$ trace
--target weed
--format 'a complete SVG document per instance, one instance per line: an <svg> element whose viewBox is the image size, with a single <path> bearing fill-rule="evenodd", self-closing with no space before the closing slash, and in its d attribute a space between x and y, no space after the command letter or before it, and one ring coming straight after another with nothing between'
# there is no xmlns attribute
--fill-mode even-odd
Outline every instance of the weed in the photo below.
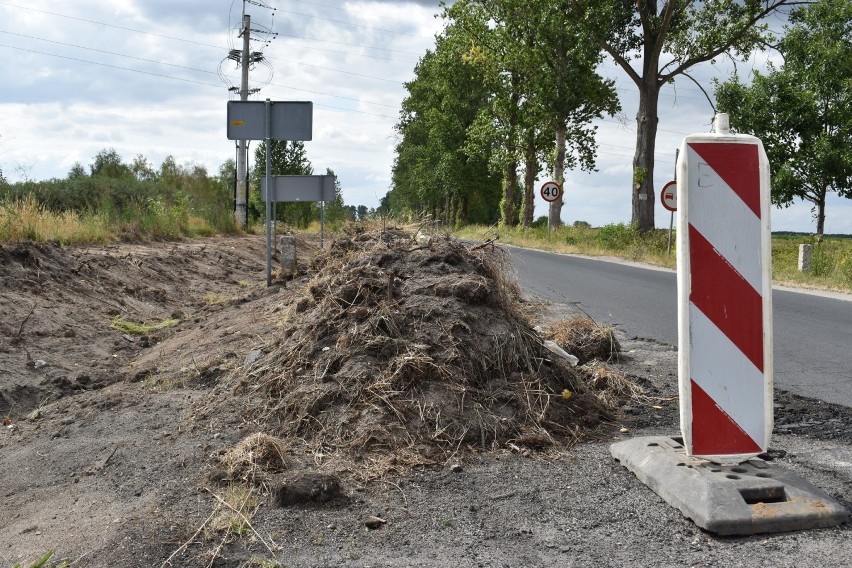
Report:
<svg viewBox="0 0 852 568"><path fill-rule="evenodd" d="M29 568L67 568L71 565L68 560L64 560L59 564L55 564L51 561L55 553L51 550L33 564L29 565ZM15 564L12 568L23 568L21 564Z"/></svg>
<svg viewBox="0 0 852 568"><path fill-rule="evenodd" d="M205 303L210 306L223 304L235 298L221 294L207 293L204 297Z"/></svg>
<svg viewBox="0 0 852 568"><path fill-rule="evenodd" d="M241 484L236 484L226 489L224 493L219 498L221 503L225 505L207 526L206 536L212 540L217 533L222 534L226 539L230 536L243 537L248 534L251 529L250 520L254 515L260 502L251 487Z"/></svg>
<svg viewBox="0 0 852 568"><path fill-rule="evenodd" d="M176 325L180 323L180 319L167 319L157 323L149 324L135 322L119 317L115 317L111 322L112 328L124 333L138 335L143 335L158 330Z"/></svg>

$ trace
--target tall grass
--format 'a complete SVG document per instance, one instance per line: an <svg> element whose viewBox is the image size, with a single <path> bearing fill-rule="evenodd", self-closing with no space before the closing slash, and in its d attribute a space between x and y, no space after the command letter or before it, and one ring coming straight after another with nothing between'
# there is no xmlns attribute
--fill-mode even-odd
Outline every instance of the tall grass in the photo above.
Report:
<svg viewBox="0 0 852 568"><path fill-rule="evenodd" d="M232 211L232 200L227 179L209 177L203 167L176 167L170 168L140 180L126 167L115 175L88 175L80 172L69 174L69 178L11 184L0 183L0 241L57 241L61 243L100 243L117 240L163 239L237 232Z"/></svg>
<svg viewBox="0 0 852 568"><path fill-rule="evenodd" d="M0 242L34 241L38 242L55 241L61 244L99 244L120 240L161 239L202 236L234 231L233 221L229 220L224 231L196 215L192 215L184 208L158 205L145 208L133 207L116 214L106 210L81 212L73 211L54 211L39 203L32 194L20 199L0 203Z"/></svg>
<svg viewBox="0 0 852 568"><path fill-rule="evenodd" d="M599 256L613 256L676 269L675 237L668 255L668 230L656 230L644 235L634 227L624 224L612 224L599 228L581 226L571 227L567 226L552 230L548 240L546 227L518 228L466 226L456 232L460 237L479 241L499 236L499 242L550 251ZM772 248L773 281L777 284L785 284L802 287L852 292L852 238L826 237L819 244L813 236L773 235ZM798 252L800 244L814 244L813 269L809 272L799 272L798 267Z"/></svg>
<svg viewBox="0 0 852 568"><path fill-rule="evenodd" d="M0 202L0 241L6 242L55 240L63 244L86 243L103 243L116 240L118 236L106 215L97 213L81 214L75 211L55 212L38 203L34 196L30 195L22 199L5 202Z"/></svg>

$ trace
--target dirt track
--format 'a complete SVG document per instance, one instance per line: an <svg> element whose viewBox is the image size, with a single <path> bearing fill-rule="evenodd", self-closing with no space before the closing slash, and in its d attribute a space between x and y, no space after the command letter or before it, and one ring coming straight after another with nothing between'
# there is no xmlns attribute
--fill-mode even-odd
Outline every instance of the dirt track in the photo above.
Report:
<svg viewBox="0 0 852 568"><path fill-rule="evenodd" d="M852 554L849 527L747 538L717 538L696 528L608 456L607 443L625 436L677 432L676 353L671 347L621 338L625 354L615 366L645 388L645 398L624 402L616 420L597 429L589 442L526 457L508 445L491 452L469 452L412 473L365 483L344 477L339 496L328 501L278 507L274 495L249 504L251 526L232 514L239 531L214 527L227 511L218 500L227 490L216 484L221 455L260 428L257 415L247 414L225 381L250 365L251 353L263 357L281 332L281 317L307 280L302 277L266 290L261 236L172 243L132 244L80 249L41 245L3 245L0 251L0 304L0 413L7 419L0 436L0 496L0 564L30 563L50 549L79 566L161 566L169 557L173 566L240 566L275 558L284 566L695 566L841 566ZM849 507L852 484L852 410L778 393L774 444L779 463L797 470ZM143 335L124 334L109 325L116 316L143 323L179 318L180 324ZM543 320L568 315L566 306L551 306L540 312ZM303 258L310 256L311 245L302 241Z"/></svg>

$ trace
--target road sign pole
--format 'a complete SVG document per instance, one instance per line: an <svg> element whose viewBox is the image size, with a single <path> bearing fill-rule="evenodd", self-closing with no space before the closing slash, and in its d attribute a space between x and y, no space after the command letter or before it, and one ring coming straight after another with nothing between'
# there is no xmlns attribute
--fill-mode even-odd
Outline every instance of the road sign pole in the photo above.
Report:
<svg viewBox="0 0 852 568"><path fill-rule="evenodd" d="M678 162L677 206L680 229L677 233L679 373L681 428L686 448L690 455L728 463L744 461L767 450L772 429L773 415L772 390L771 238L769 218L770 192L769 167L762 143L756 137L730 134L726 114L716 116L716 133L691 135L684 138Z"/></svg>
<svg viewBox="0 0 852 568"><path fill-rule="evenodd" d="M672 242L673 232L673 227L674 211L670 211L670 228L668 238L667 252L667 256L671 255ZM675 158L675 165L674 180L677 181L677 162L679 155L679 149L676 149Z"/></svg>
<svg viewBox="0 0 852 568"><path fill-rule="evenodd" d="M541 197L549 204L556 202L562 195L562 186L558 182L550 180L546 182L541 186L540 191ZM548 216L547 233L547 240L550 241L551 231L550 216Z"/></svg>

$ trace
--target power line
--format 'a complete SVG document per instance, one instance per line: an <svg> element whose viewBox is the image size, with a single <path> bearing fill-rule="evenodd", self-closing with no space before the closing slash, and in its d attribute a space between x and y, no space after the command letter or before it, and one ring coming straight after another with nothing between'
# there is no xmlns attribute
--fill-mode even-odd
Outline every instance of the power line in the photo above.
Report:
<svg viewBox="0 0 852 568"><path fill-rule="evenodd" d="M18 47L0 43L0 47L4 47L15 50L49 56L121 70L169 79L202 85L215 87L221 90L221 85L185 78L178 77L147 71L72 57L45 52L37 50ZM385 115L354 109L350 109L314 102L313 105L338 110L392 119L396 119L397 117ZM301 91L312 92L316 94L321 94L333 97L338 96L325 93L321 93L284 85L275 85L283 88ZM358 100L356 102L367 102ZM381 104L379 103L369 103L372 104ZM214 72L202 71L208 73Z"/></svg>
<svg viewBox="0 0 852 568"><path fill-rule="evenodd" d="M217 74L216 72L205 69L194 68L120 53L63 42L22 34L0 30L1 33L55 44L120 57L182 69L207 74ZM390 105L357 98L336 95L329 93L293 87L286 85L270 82L269 84L274 86L316 94L349 100L361 103L398 109L399 105ZM42 52L35 52L43 54L50 55ZM331 71L338 71L333 69L327 69ZM89 60L78 60L87 62Z"/></svg>
<svg viewBox="0 0 852 568"><path fill-rule="evenodd" d="M302 16L330 22L337 23L353 27L362 28L387 33L420 39L432 39L432 37L405 33L387 29L374 27L330 18L286 10L277 9L277 11L294 15Z"/></svg>
<svg viewBox="0 0 852 568"><path fill-rule="evenodd" d="M220 50L222 46L157 33L98 21L49 11L0 1L0 5L46 14L54 16L97 25L163 38ZM373 47L360 44L354 44L327 40L278 32L282 36L342 46L376 50L418 56L423 54L407 51L397 50L381 47ZM347 52L348 54L366 57L375 57L381 59L386 59L379 57L370 55ZM407 63L409 61L401 61Z"/></svg>

